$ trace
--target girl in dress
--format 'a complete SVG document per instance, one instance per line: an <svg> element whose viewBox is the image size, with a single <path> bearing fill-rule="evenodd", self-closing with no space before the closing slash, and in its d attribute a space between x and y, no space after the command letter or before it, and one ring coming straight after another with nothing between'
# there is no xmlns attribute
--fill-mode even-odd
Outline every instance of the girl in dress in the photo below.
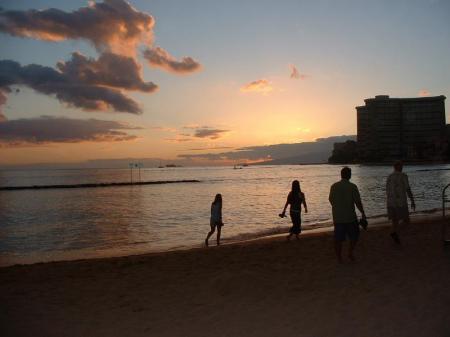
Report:
<svg viewBox="0 0 450 337"><path fill-rule="evenodd" d="M217 227L217 245L220 245L221 227L223 226L222 217L222 198L221 194L216 194L215 198L211 205L211 214L210 223L211 229L207 236L205 240L205 245L208 246L208 241L211 236L212 236L216 229Z"/></svg>
<svg viewBox="0 0 450 337"><path fill-rule="evenodd" d="M287 236L287 240L290 240L291 236L295 233L297 239L299 239L299 235L301 232L301 205L303 204L306 214L308 211L306 202L305 195L300 188L300 184L298 180L294 180L292 183L292 188L288 195L286 203L280 217L285 217L285 213L288 205L290 205L290 215L292 223L292 226L289 231L289 235Z"/></svg>

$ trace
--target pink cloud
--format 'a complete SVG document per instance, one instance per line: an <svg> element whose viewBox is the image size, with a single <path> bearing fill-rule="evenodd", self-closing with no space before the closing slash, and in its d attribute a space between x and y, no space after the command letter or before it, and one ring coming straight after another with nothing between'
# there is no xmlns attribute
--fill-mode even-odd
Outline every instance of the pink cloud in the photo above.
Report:
<svg viewBox="0 0 450 337"><path fill-rule="evenodd" d="M290 78L293 79L299 79L303 80L306 79L307 75L303 74L300 73L295 65L291 64L292 65L289 65L291 71Z"/></svg>

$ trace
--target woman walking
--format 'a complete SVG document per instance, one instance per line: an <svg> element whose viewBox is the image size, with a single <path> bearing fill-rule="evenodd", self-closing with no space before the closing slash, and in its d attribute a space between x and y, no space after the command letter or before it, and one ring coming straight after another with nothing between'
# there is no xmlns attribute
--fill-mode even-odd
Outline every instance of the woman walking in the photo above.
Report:
<svg viewBox="0 0 450 337"><path fill-rule="evenodd" d="M222 198L221 194L216 194L215 198L211 205L211 214L210 223L211 229L207 236L205 240L205 244L208 248L208 241L215 231L216 227L217 229L217 245L220 245L221 227L223 226L222 217Z"/></svg>
<svg viewBox="0 0 450 337"><path fill-rule="evenodd" d="M290 215L292 223L292 226L289 231L289 235L287 236L287 240L290 240L291 236L295 233L297 239L299 239L299 235L301 232L301 205L303 204L306 213L308 212L306 203L305 194L301 191L300 184L298 180L294 180L292 183L292 188L288 195L286 203L280 217L285 217L285 213L289 204L290 206Z"/></svg>

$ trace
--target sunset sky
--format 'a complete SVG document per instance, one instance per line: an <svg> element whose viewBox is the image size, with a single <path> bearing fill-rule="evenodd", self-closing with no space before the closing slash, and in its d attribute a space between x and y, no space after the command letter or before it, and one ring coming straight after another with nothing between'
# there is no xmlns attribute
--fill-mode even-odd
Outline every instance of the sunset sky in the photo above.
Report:
<svg viewBox="0 0 450 337"><path fill-rule="evenodd" d="M398 97L450 95L450 0L302 1L232 0L228 1L170 0L134 1L110 0L94 2L82 1L2 1L0 6L0 166L39 163L77 162L94 159L153 158L169 161L189 157L193 164L208 164L208 160L195 158L197 154L223 153L226 163L226 154L242 147L313 141L317 138L356 134L356 105L364 105L364 99L382 94Z"/></svg>

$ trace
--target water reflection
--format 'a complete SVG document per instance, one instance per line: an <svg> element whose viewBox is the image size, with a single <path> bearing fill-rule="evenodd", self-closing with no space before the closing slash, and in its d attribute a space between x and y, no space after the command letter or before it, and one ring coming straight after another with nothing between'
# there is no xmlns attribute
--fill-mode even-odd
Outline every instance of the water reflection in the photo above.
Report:
<svg viewBox="0 0 450 337"><path fill-rule="evenodd" d="M200 179L201 183L63 190L0 191L0 258L5 259L32 257L37 260L57 257L68 251L79 257L98 254L126 254L182 246L199 245L209 229L209 206L216 193L223 194L224 239L249 233L265 232L279 228L287 230L290 224L277 216L283 205L292 180L298 179L307 198L309 213L303 215L304 226L331 218L328 196L330 185L340 179L340 166L315 165L307 166L248 167L239 171L228 168L202 168L150 169L142 171L142 180L163 180ZM129 170L63 170L59 171L1 171L1 182L5 185L60 184L73 183L127 181L129 177ZM368 217L385 213L385 184L392 167L352 166L352 181L358 185ZM450 171L419 171L428 167L406 166L404 170L408 175L419 211L441 206L441 193L443 186L450 182ZM449 169L450 165L440 165L432 168Z"/></svg>

